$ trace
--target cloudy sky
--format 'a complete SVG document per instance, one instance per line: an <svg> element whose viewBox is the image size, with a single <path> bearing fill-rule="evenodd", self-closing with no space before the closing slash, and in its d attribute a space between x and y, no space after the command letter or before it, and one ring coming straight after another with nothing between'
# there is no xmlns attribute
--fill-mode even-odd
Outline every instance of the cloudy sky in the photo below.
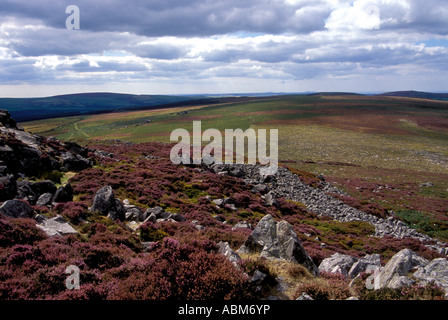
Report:
<svg viewBox="0 0 448 320"><path fill-rule="evenodd" d="M446 0L154 0L0 0L0 97L45 96L66 93L101 91L148 94L338 91L371 92L398 90L421 90L437 92L448 92L448 4ZM80 29L67 29L66 20L71 17L65 8L74 4L80 9Z"/></svg>

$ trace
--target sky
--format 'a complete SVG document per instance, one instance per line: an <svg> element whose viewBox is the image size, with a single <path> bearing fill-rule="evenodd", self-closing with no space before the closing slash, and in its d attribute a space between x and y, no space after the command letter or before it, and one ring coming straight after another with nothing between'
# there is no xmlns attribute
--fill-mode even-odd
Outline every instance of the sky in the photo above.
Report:
<svg viewBox="0 0 448 320"><path fill-rule="evenodd" d="M142 94L212 94L235 93L337 91L367 93L404 90L448 92L448 2L443 0L154 0L0 0L0 97L37 97L80 92L112 92ZM75 11L65 11L70 4L79 7L79 20L75 19ZM79 29L73 28L75 21L79 21Z"/></svg>

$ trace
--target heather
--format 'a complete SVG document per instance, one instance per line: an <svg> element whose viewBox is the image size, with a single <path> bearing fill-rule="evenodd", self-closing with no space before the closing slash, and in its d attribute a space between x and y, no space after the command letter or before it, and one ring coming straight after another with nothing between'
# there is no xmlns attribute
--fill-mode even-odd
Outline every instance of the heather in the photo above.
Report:
<svg viewBox="0 0 448 320"><path fill-rule="evenodd" d="M0 220L0 299L95 299L212 300L262 298L279 293L277 288L279 275L287 280L290 287L285 297L293 300L306 291L316 299L345 299L356 293L349 285L349 281L342 277L324 274L316 279L303 267L296 264L271 261L263 258L250 256L235 264L218 253L218 243L227 242L234 251L242 246L253 230L246 227L235 227L242 222L255 227L266 214L289 223L314 263L318 265L336 252L360 258L368 254L380 254L384 265L398 251L408 247L429 260L443 256L414 238L372 237L374 226L362 221L342 222L319 216L309 210L302 203L279 197L273 204L268 204L262 193L253 191L254 186L246 183L240 178L225 174L217 174L198 166L174 166L169 159L170 145L155 143L136 144L111 142L87 146L92 150L100 150L109 156L89 152L94 165L69 176L68 181L73 191L72 201L32 207L35 213L47 219L61 216L76 230L76 234L54 236L50 237L37 227L35 219L2 216ZM164 213L181 215L185 220L160 219L153 221L114 220L99 212L90 211L96 194L103 186L111 186L115 198L142 212L159 206ZM65 288L66 268L69 264L80 268L80 290L69 290ZM380 216L384 213L379 205L371 206L353 198L334 195L342 200L362 209L371 208L373 214ZM438 289L414 287L406 297L439 297ZM302 171L295 171L305 183L317 185L319 179L313 174ZM253 280L259 273L266 274L261 283ZM368 300L374 296L364 291L361 296ZM216 200L227 200L218 206Z"/></svg>

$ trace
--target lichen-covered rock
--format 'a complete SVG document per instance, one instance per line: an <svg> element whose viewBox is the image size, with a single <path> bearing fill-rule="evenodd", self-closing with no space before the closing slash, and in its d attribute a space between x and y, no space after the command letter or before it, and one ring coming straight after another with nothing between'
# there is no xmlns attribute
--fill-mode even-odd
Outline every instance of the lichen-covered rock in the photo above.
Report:
<svg viewBox="0 0 448 320"><path fill-rule="evenodd" d="M312 274L317 275L319 270L303 247L292 227L288 222L284 221L276 222L271 215L268 214L260 220L256 227L246 240L242 247L237 250L237 253L249 253L260 252L260 257L264 257L268 259L279 259L298 263L304 265Z"/></svg>
<svg viewBox="0 0 448 320"><path fill-rule="evenodd" d="M426 284L427 283L433 282L437 285L443 288L448 295L448 262L446 258L438 258L433 260L425 266L419 268L412 276Z"/></svg>
<svg viewBox="0 0 448 320"><path fill-rule="evenodd" d="M347 255L336 253L329 257L324 259L319 266L319 272L338 273L342 274L347 277L348 277L349 272L352 267L358 260L357 258Z"/></svg>
<svg viewBox="0 0 448 320"><path fill-rule="evenodd" d="M429 262L429 261L421 257L410 249L403 249L392 257L391 259L375 278L374 286L375 290L383 288L389 288L396 289L406 285L412 284L412 280L405 276L413 269L426 266Z"/></svg>
<svg viewBox="0 0 448 320"><path fill-rule="evenodd" d="M123 205L120 201L115 198L113 190L111 186L105 186L97 191L91 209L92 212L98 212L104 215L106 215L113 220L119 220L123 221L125 218L125 210Z"/></svg>

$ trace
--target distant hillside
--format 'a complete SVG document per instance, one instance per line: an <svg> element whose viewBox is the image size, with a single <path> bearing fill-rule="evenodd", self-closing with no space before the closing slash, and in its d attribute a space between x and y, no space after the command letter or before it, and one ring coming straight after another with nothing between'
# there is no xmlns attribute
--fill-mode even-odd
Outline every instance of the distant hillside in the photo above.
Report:
<svg viewBox="0 0 448 320"><path fill-rule="evenodd" d="M307 95L311 96L346 96L353 95L358 96L362 94L347 92L318 92L309 94Z"/></svg>
<svg viewBox="0 0 448 320"><path fill-rule="evenodd" d="M201 97L155 95L140 95L109 93L81 93L39 98L0 98L0 107L9 111L12 117L19 122L32 120L84 114L90 114L144 108L181 103L193 100L199 100Z"/></svg>
<svg viewBox="0 0 448 320"><path fill-rule="evenodd" d="M433 93L414 91L399 91L395 92L390 92L379 94L378 96L400 97L416 98L425 99L437 100L448 101L448 93Z"/></svg>

